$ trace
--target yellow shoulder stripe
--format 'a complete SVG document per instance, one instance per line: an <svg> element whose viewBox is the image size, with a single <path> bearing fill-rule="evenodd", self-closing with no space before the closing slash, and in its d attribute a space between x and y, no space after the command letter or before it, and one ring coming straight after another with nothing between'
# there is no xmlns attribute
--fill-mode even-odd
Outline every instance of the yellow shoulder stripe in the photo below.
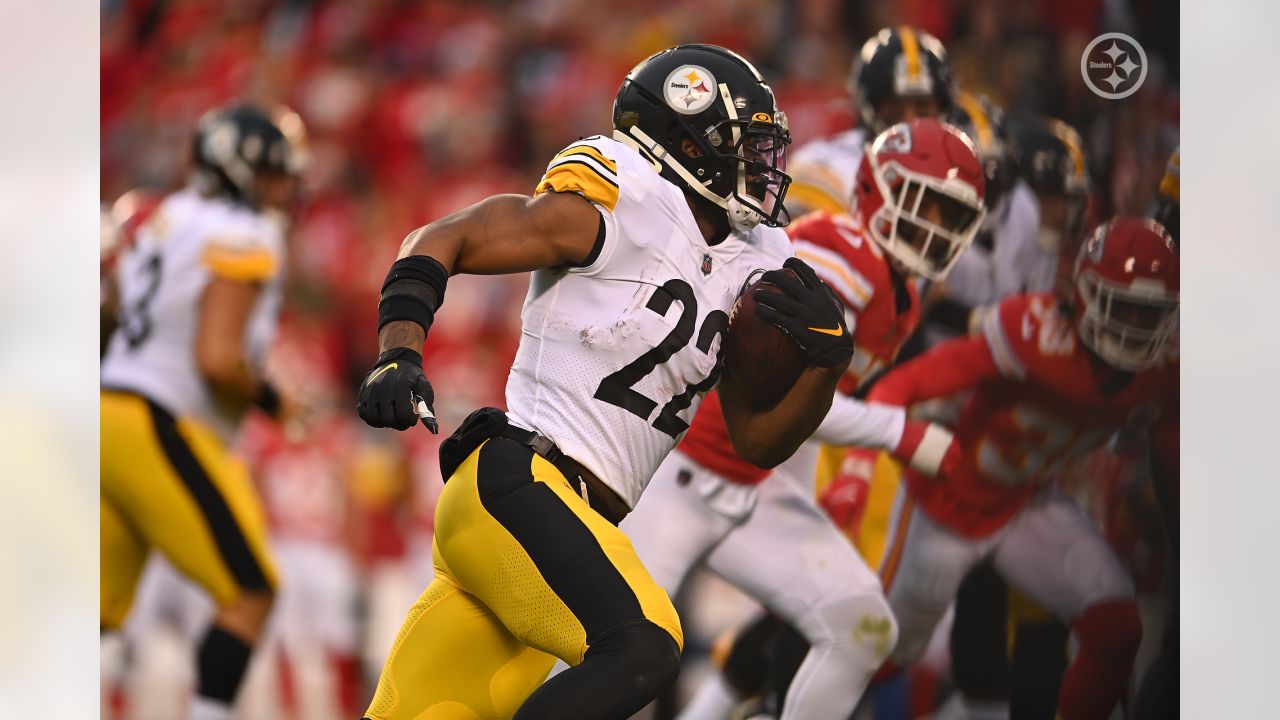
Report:
<svg viewBox="0 0 1280 720"><path fill-rule="evenodd" d="M789 187L786 199L789 203L793 201L809 210L820 210L833 213L848 212L848 207L826 191L812 184L801 182L795 182Z"/></svg>
<svg viewBox="0 0 1280 720"><path fill-rule="evenodd" d="M546 192L570 192L577 193L594 203L602 206L611 211L615 210L619 197L619 188L616 182L602 174L594 167L588 163L567 159L548 169L536 187L534 195Z"/></svg>
<svg viewBox="0 0 1280 720"><path fill-rule="evenodd" d="M223 278L237 281L250 282L265 281L274 276L277 270L277 260L274 254L264 248L256 248L248 250L238 250L219 245L208 245L202 254L202 263L216 275Z"/></svg>
<svg viewBox="0 0 1280 720"><path fill-rule="evenodd" d="M558 160L576 154L584 154L596 160L608 170L616 174L617 170L616 163L594 147L586 144L577 144L570 146L556 155L554 159Z"/></svg>

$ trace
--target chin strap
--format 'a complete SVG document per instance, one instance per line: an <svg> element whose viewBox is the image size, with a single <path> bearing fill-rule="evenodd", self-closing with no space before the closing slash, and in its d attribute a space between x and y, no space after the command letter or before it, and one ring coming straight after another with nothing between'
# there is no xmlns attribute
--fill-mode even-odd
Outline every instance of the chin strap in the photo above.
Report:
<svg viewBox="0 0 1280 720"><path fill-rule="evenodd" d="M737 181L737 194L727 199L725 206L731 225L736 232L747 232L759 224L762 218L757 211L743 204L737 197L747 197L745 168L743 162L738 162L736 171ZM736 121L738 117L736 109L726 83L721 83L718 87L729 121ZM735 149L740 146L741 130L735 122L730 122L731 144Z"/></svg>
<svg viewBox="0 0 1280 720"><path fill-rule="evenodd" d="M759 213L738 201L736 197L724 198L713 193L663 147L638 127L633 126L627 131L615 129L613 133L614 139L638 150L655 165L655 169L660 171L661 165L665 165L685 181L686 185L701 196L726 211L731 226L735 232L747 232L759 224L761 217Z"/></svg>

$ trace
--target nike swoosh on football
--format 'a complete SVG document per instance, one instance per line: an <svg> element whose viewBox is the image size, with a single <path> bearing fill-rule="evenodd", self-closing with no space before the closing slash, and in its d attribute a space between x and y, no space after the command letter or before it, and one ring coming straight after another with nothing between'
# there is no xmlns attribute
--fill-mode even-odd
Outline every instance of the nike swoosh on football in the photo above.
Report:
<svg viewBox="0 0 1280 720"><path fill-rule="evenodd" d="M366 384L370 384L387 371L398 368L398 363L393 362L379 369L367 379Z"/></svg>
<svg viewBox="0 0 1280 720"><path fill-rule="evenodd" d="M839 326L828 329L811 327L807 329L811 331L838 337L843 334L843 328Z"/></svg>

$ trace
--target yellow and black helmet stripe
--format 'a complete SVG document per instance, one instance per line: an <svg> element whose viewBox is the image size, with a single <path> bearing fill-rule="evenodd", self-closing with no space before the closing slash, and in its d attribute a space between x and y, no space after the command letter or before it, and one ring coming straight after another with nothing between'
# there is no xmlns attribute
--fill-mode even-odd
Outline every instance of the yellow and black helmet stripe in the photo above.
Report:
<svg viewBox="0 0 1280 720"><path fill-rule="evenodd" d="M897 28L897 32L901 45L909 78L916 81L920 76L921 62L919 42L915 31L912 27L904 25Z"/></svg>

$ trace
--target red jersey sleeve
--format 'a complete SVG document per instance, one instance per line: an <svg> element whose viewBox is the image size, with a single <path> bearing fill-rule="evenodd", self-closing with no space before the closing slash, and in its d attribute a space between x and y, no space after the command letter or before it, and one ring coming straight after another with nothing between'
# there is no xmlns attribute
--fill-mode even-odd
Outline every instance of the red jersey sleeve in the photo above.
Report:
<svg viewBox="0 0 1280 720"><path fill-rule="evenodd" d="M892 370L875 384L868 395L868 401L909 407L916 403L953 394L999 376L1000 371L986 342L980 338L961 337L941 343L926 353Z"/></svg>
<svg viewBox="0 0 1280 720"><path fill-rule="evenodd" d="M1050 372L1056 358L1070 357L1076 350L1077 334L1069 319L1060 313L1055 299L1049 293L1036 293L1009 297L1002 301L993 312L987 314L982 323L980 335L988 347L993 360L1001 375L1010 380L1023 381L1029 376Z"/></svg>

